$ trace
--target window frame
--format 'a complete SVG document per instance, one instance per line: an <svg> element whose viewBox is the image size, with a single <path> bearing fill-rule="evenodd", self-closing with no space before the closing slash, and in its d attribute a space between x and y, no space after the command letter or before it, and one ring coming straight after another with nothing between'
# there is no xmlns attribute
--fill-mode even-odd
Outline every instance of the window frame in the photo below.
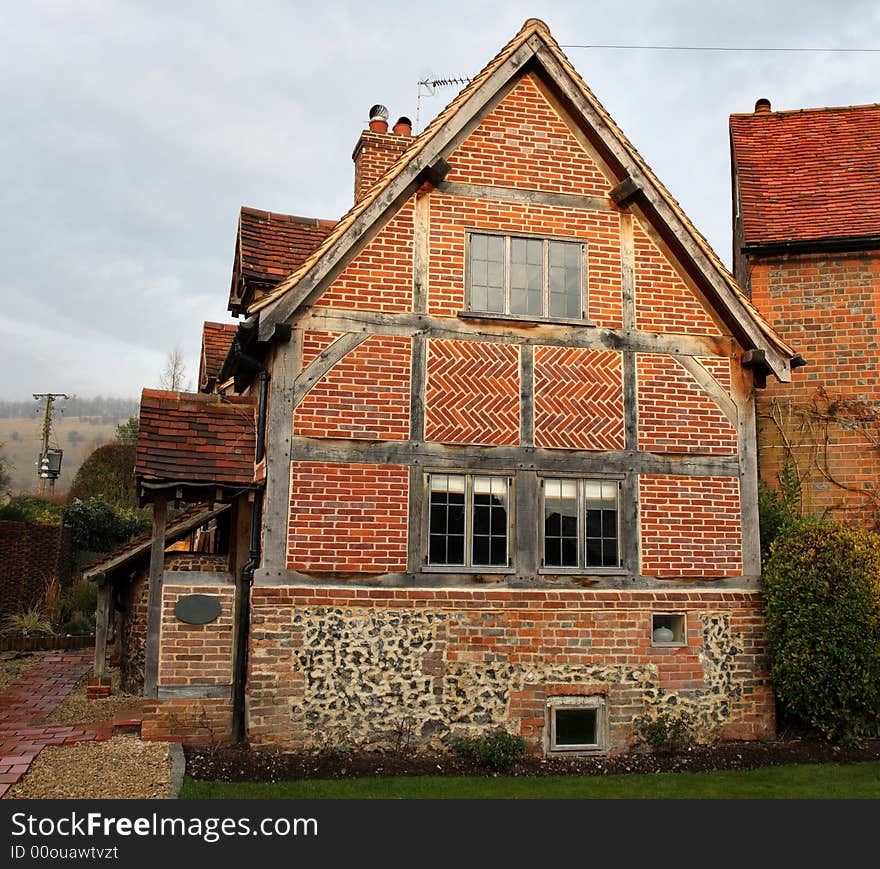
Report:
<svg viewBox="0 0 880 869"><path fill-rule="evenodd" d="M651 648L665 649L686 647L688 643L688 636L687 613L679 611L653 611L651 615L650 627L651 635ZM654 631L660 627L669 627L674 636L671 641L659 641L654 638ZM675 638L676 633L680 638Z"/></svg>
<svg viewBox="0 0 880 869"><path fill-rule="evenodd" d="M626 573L622 535L622 503L623 477L596 476L560 475L546 473L539 475L539 520L540 524L539 543L539 574L576 574L595 573L606 575ZM547 481L563 481L576 482L578 489L577 499L578 517L577 522L578 566L554 566L545 564L546 546L546 485ZM615 483L617 487L616 523L617 559L617 566L594 566L586 564L587 539L586 534L586 497L584 489L586 482Z"/></svg>
<svg viewBox="0 0 880 869"><path fill-rule="evenodd" d="M609 744L609 729L608 698L603 694L592 694L590 695L577 695L555 696L547 699L545 705L545 753L549 755L586 755L607 754ZM559 746L556 742L556 714L559 709L596 709L595 743L585 743Z"/></svg>
<svg viewBox="0 0 880 869"><path fill-rule="evenodd" d="M507 232L473 227L466 229L465 261L464 309L459 316L468 317L510 320L522 320L553 323L576 323L593 325L588 318L589 293L588 288L588 243L586 239L526 232ZM537 240L543 242L542 265L542 314L516 313L510 310L510 259L511 243L512 239ZM503 285L503 311L481 310L472 306L472 240L475 235L504 238ZM580 315L572 317L549 314L550 298L550 246L552 242L580 246L580 252Z"/></svg>
<svg viewBox="0 0 880 869"><path fill-rule="evenodd" d="M487 573L510 574L515 572L514 560L515 546L514 534L515 528L515 473L503 471L494 471L490 472L470 470L439 468L425 469L423 482L424 490L423 528L422 539L422 561L421 568L423 572L450 573ZM465 519L464 528L465 564L435 564L430 562L431 476L465 477ZM507 502L506 565L479 564L473 564L473 480L478 477L503 479L507 483Z"/></svg>

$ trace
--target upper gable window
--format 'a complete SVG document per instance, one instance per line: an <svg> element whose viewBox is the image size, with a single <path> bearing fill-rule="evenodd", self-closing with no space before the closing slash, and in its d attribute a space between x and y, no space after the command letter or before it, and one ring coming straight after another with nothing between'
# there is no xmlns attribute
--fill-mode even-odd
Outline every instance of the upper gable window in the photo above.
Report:
<svg viewBox="0 0 880 869"><path fill-rule="evenodd" d="M468 305L470 312L570 319L584 318L584 288L585 284L584 245L580 242L478 233L470 233Z"/></svg>

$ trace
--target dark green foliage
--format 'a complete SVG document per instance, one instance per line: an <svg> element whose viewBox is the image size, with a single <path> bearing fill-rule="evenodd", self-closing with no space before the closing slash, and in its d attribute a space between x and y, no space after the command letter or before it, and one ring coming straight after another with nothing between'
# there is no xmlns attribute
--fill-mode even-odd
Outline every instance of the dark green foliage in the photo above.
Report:
<svg viewBox="0 0 880 869"><path fill-rule="evenodd" d="M15 495L6 504L0 505L0 520L23 522L37 524L61 524L62 507L49 500L29 495Z"/></svg>
<svg viewBox="0 0 880 869"><path fill-rule="evenodd" d="M791 463L787 461L779 476L779 489L770 489L763 481L759 482L758 498L762 562L766 563L769 556L773 542L801 517L802 487L796 469Z"/></svg>
<svg viewBox="0 0 880 869"><path fill-rule="evenodd" d="M771 672L778 699L786 712L810 724L831 739L849 741L865 736L880 736L880 535L830 521L809 521L792 526L775 543L764 573L765 610L771 655Z"/></svg>
<svg viewBox="0 0 880 869"><path fill-rule="evenodd" d="M92 552L108 552L149 529L150 525L149 519L138 511L122 509L113 506L101 500L92 498L85 501L75 501L63 508L63 523L71 528L73 550L77 552L85 550Z"/></svg>
<svg viewBox="0 0 880 869"><path fill-rule="evenodd" d="M457 737L451 740L451 747L459 754L471 759L480 766L501 773L506 773L513 769L517 762L526 751L526 742L522 737L511 734L503 730L498 730L489 736L471 737Z"/></svg>
<svg viewBox="0 0 880 869"><path fill-rule="evenodd" d="M92 498L125 508L134 508L138 507L136 484L134 474L135 452L136 448L134 443L115 442L97 448L85 461L76 474L70 488L70 498L84 500Z"/></svg>
<svg viewBox="0 0 880 869"><path fill-rule="evenodd" d="M59 622L61 633L75 635L90 634L94 632L95 615L97 603L97 585L89 580L80 580L68 588L61 597Z"/></svg>

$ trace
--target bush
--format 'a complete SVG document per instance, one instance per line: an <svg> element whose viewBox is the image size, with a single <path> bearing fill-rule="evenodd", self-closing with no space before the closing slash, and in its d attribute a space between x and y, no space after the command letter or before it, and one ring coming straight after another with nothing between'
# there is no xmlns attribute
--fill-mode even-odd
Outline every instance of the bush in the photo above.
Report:
<svg viewBox="0 0 880 869"><path fill-rule="evenodd" d="M89 634L94 633L95 618L97 599L97 585L89 580L80 580L68 588L60 599L60 626L62 633L74 635Z"/></svg>
<svg viewBox="0 0 880 869"><path fill-rule="evenodd" d="M480 766L501 773L506 773L512 770L526 749L526 742L522 737L511 734L503 730L499 730L489 736L471 737L458 737L452 740L452 748L460 755L468 757Z"/></svg>
<svg viewBox="0 0 880 869"><path fill-rule="evenodd" d="M672 753L686 751L695 741L690 717L685 711L675 715L665 711L656 714L652 717L646 717L638 721L636 727L636 735L640 741L651 748L654 752L663 753Z"/></svg>
<svg viewBox="0 0 880 869"><path fill-rule="evenodd" d="M880 736L880 535L826 520L796 524L775 542L764 575L765 608L771 657L771 674L782 709L816 728L830 739L849 741L865 736Z"/></svg>
<svg viewBox="0 0 880 869"><path fill-rule="evenodd" d="M70 487L70 498L84 500L99 499L120 507L133 509L138 506L137 490L134 472L136 449L135 442L115 442L98 447L85 460L75 475Z"/></svg>
<svg viewBox="0 0 880 869"><path fill-rule="evenodd" d="M766 563L774 541L800 519L802 506L802 486L795 467L787 461L778 477L779 489L771 489L763 481L759 481L758 502L762 561Z"/></svg>
<svg viewBox="0 0 880 869"><path fill-rule="evenodd" d="M9 499L7 503L0 505L0 520L13 521L37 524L61 524L62 507L50 500L29 495L18 495Z"/></svg>
<svg viewBox="0 0 880 869"><path fill-rule="evenodd" d="M150 525L149 519L137 510L115 507L99 499L90 498L84 501L75 501L65 507L62 514L64 524L71 528L71 539L74 552L86 551L103 553L108 552L149 529Z"/></svg>

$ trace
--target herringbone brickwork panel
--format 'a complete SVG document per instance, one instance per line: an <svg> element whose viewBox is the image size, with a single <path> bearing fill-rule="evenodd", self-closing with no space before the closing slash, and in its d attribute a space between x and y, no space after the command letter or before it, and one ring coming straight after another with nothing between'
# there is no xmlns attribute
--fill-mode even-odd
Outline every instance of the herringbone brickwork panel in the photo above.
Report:
<svg viewBox="0 0 880 869"><path fill-rule="evenodd" d="M558 347L537 347L535 355L535 441L537 446L594 450L619 450L624 448L622 365L621 355L613 351L578 349Z"/></svg>
<svg viewBox="0 0 880 869"><path fill-rule="evenodd" d="M488 444L497 445L519 443L519 355L517 346L460 341L432 340L429 345L426 398L426 439L451 443Z"/></svg>

